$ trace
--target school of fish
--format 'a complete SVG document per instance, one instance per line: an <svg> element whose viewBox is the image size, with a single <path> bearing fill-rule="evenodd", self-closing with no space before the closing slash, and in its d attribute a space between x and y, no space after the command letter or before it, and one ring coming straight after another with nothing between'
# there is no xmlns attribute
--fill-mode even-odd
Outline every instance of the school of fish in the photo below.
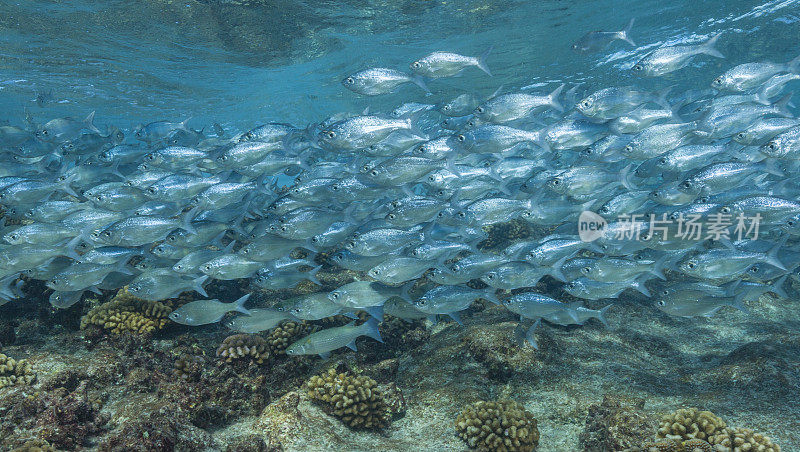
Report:
<svg viewBox="0 0 800 452"><path fill-rule="evenodd" d="M391 111L341 114L304 127L272 122L231 137L216 124L210 134L196 131L183 122L157 121L126 131L95 126L93 112L85 119L61 118L38 124L0 126L0 201L6 220L0 246L0 304L22 297L21 286L31 279L46 281L52 306L68 309L85 294L124 287L141 299L163 300L191 290L207 298L205 288L215 280L249 280L251 290L291 288L306 280L316 283L321 252L339 267L357 272L360 278L341 287L286 300L270 308L247 309L248 294L233 302L200 298L172 312L170 320L189 326L213 324L227 317L226 327L246 334L267 331L286 319L315 320L365 311L371 320L315 332L291 345L286 353L326 355L364 336L379 340L378 326L386 313L407 320L447 316L460 323L459 313L479 299L500 305L534 325L517 330L519 341L536 347L534 331L543 322L578 326L594 318L606 325L605 312L624 291L636 291L656 309L680 317L710 316L725 306L747 311L744 303L769 292L785 298L785 281L800 277L800 120L791 113L791 83L800 79L800 61L742 63L690 90L652 92L632 86L615 86L579 94L579 87L553 86L543 91L501 89L487 99L467 93L438 104L423 103L436 79L470 72L490 78L491 49L478 57L438 51L409 63L406 70L375 67L343 77L342 86L360 96L378 96L406 88L418 98ZM715 35L697 44L659 47L631 67L632 74L659 78L706 58L722 58ZM526 222L534 233L494 251L482 248L489 227L514 220ZM589 32L571 47L578 53L598 52L618 40L631 44L632 20L622 32ZM603 310L588 309L581 300L609 300ZM545 277L557 288L543 293L534 287Z"/></svg>

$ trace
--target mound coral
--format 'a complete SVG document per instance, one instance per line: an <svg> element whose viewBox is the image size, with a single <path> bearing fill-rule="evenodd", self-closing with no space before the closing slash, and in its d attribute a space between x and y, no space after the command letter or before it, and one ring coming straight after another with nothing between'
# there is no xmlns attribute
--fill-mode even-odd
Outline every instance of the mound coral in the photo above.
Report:
<svg viewBox="0 0 800 452"><path fill-rule="evenodd" d="M36 378L36 374L32 371L31 366L27 360L23 359L19 360L15 360L9 357L4 354L0 354L0 388L12 386L30 385Z"/></svg>
<svg viewBox="0 0 800 452"><path fill-rule="evenodd" d="M663 439L674 440L680 442L693 439L699 439L707 441L714 436L722 431L726 428L726 423L720 418L709 411L702 411L697 408L677 409L675 412L664 416L661 421L657 434L657 439Z"/></svg>
<svg viewBox="0 0 800 452"><path fill-rule="evenodd" d="M308 394L311 399L320 403L324 411L339 418L351 428L372 429L378 430L387 426L391 418L391 410L379 389L375 380L366 376L356 376L348 372L337 373L335 369L331 369L327 372L313 377L306 383Z"/></svg>
<svg viewBox="0 0 800 452"><path fill-rule="evenodd" d="M539 432L537 426L537 421L530 412L517 402L509 400L501 401L479 401L469 406L460 413L456 420L455 426L459 437L465 441L471 448L488 452L528 452L536 449L539 439Z"/></svg>
<svg viewBox="0 0 800 452"><path fill-rule="evenodd" d="M176 359L174 366L174 374L184 380L197 380L200 376L206 360L201 356L187 353L180 356Z"/></svg>
<svg viewBox="0 0 800 452"><path fill-rule="evenodd" d="M45 441L40 439L35 439L26 442L21 446L17 448L11 450L11 452L55 452L58 450Z"/></svg>
<svg viewBox="0 0 800 452"><path fill-rule="evenodd" d="M236 360L238 361L245 360L259 364L263 364L270 356L270 348L266 340L260 336L252 334L237 334L226 337L216 351L216 356L223 359L225 362L230 363Z"/></svg>
<svg viewBox="0 0 800 452"><path fill-rule="evenodd" d="M81 319L81 329L85 330L91 326L95 326L117 335L124 334L135 334L144 335L151 334L164 328L168 322L168 316L173 310L162 303L145 300L134 297L123 287L110 301L92 309Z"/></svg>
<svg viewBox="0 0 800 452"><path fill-rule="evenodd" d="M747 428L737 428L733 429L726 429L714 436L712 439L716 447L715 451L720 452L780 452L780 446L772 442L770 438Z"/></svg>
<svg viewBox="0 0 800 452"><path fill-rule="evenodd" d="M306 322L285 321L270 332L266 338L270 353L273 355L284 355L287 347L306 333L309 327Z"/></svg>
<svg viewBox="0 0 800 452"><path fill-rule="evenodd" d="M589 407L584 431L580 434L579 441L585 452L595 452L611 450L622 450L642 444L651 438L656 424L654 419L641 411L645 403L644 399L625 399L609 395L606 395L601 403L594 404Z"/></svg>

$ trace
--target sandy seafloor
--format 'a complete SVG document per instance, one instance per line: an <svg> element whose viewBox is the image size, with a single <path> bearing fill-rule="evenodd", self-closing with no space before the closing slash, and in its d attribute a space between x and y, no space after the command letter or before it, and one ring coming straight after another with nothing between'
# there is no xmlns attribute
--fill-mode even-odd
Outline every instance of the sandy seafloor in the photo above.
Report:
<svg viewBox="0 0 800 452"><path fill-rule="evenodd" d="M749 304L749 315L726 307L711 318L677 318L661 313L639 296L626 296L607 312L610 329L593 320L583 327L542 327L536 334L541 349L521 348L512 340L517 321L505 308L490 305L473 307L463 316L464 326L449 322L403 326L399 333L385 332L386 345L359 338L359 352L344 349L328 359L276 357L263 364L228 365L214 356L217 345L230 333L220 326L192 330L172 325L153 337L105 336L78 330L72 319L82 308L54 314L47 305L28 299L21 305L3 307L1 352L18 359L27 358L38 377L34 385L0 389L2 450L10 450L26 439L47 438L78 450L126 450L125 440L147 450L426 451L467 450L453 428L456 415L472 401L510 398L521 403L536 416L541 436L538 451L581 451L587 447L585 430L589 408L607 397L622 401L651 425L641 436L653 439L659 416L686 406L710 410L733 427L747 427L768 435L786 451L800 450L800 301L795 297L780 300L768 294ZM381 432L353 431L307 399L301 385L311 376L333 366L370 376L382 384L394 383L402 392L406 411ZM174 363L186 350L205 355L200 379L184 381L174 374ZM602 307L602 300L588 306Z"/></svg>

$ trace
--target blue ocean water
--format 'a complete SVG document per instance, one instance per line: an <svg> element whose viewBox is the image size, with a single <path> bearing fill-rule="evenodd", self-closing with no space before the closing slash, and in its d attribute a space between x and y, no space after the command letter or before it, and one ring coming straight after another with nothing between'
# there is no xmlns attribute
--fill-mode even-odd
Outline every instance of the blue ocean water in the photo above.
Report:
<svg viewBox="0 0 800 452"><path fill-rule="evenodd" d="M427 96L412 84L379 99L366 99L341 88L341 78L364 67L381 66L405 69L412 60L435 50L447 50L475 56L493 46L489 62L495 77L487 78L474 71L458 78L431 82L432 91L450 96L456 89L488 95L501 86L511 89L549 81L581 82L589 92L611 84L707 86L716 74L737 63L762 60L787 61L800 53L800 2L792 0L711 2L707 1L492 1L488 0L446 1L248 1L218 0L186 1L74 1L58 3L37 0L21 2L2 2L0 20L0 105L4 118L18 124L27 109L36 121L66 115L78 117L96 109L98 121L124 127L159 119L181 120L191 116L197 129L212 122L242 130L270 120L303 125L341 111L360 111L367 106L389 108L406 101L441 101L438 95ZM700 59L692 65L700 69L681 71L666 79L638 80L628 70L634 62L659 45L698 41L722 31L719 48L728 59ZM585 56L570 52L569 45L589 30L621 30L632 16L637 18L631 35L638 48L618 41L602 53ZM52 92L52 100L39 107L34 98Z"/></svg>

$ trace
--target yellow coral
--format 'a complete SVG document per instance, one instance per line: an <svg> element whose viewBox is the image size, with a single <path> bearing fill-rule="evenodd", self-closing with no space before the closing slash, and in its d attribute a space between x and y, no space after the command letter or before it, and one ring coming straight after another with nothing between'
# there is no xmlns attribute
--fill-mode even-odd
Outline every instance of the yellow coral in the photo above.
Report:
<svg viewBox="0 0 800 452"><path fill-rule="evenodd" d="M16 360L9 357L4 354L0 354L0 388L12 386L30 385L36 378L36 374L32 371L30 363L26 359Z"/></svg>
<svg viewBox="0 0 800 452"><path fill-rule="evenodd" d="M780 452L780 446L772 442L770 438L747 428L737 428L733 429L726 429L716 435L712 439L716 447L715 451L720 452Z"/></svg>
<svg viewBox="0 0 800 452"><path fill-rule="evenodd" d="M285 354L285 349L297 339L306 333L308 326L306 322L302 322L286 321L269 333L266 338L271 354L276 355L281 355Z"/></svg>
<svg viewBox="0 0 800 452"><path fill-rule="evenodd" d="M313 377L305 384L310 398L320 403L326 411L340 419L352 428L381 429L389 423L391 416L391 410L383 397L374 380L366 376L355 376L349 373L337 373L335 369L331 369L327 372Z"/></svg>
<svg viewBox="0 0 800 452"><path fill-rule="evenodd" d="M90 310L81 320L81 330L93 325L115 334L129 333L134 334L150 334L162 329L168 322L168 317L172 310L162 303L140 299L130 294L126 288L122 288L112 300Z"/></svg>
<svg viewBox="0 0 800 452"><path fill-rule="evenodd" d="M715 435L725 429L726 425L724 421L709 411L701 411L696 408L688 408L684 409L679 409L672 413L663 417L657 435L657 439L664 439L675 440L679 442L694 439L708 440Z"/></svg>
<svg viewBox="0 0 800 452"><path fill-rule="evenodd" d="M270 356L270 352L267 341L260 336L251 334L237 334L226 337L218 348L215 355L229 363L235 360L248 359L258 364L263 364Z"/></svg>
<svg viewBox="0 0 800 452"><path fill-rule="evenodd" d="M469 406L457 417L455 426L459 437L463 439L470 447L481 451L492 452L529 452L536 449L539 439L539 432L537 426L537 421L530 412L517 402L509 400L492 402L480 401Z"/></svg>

